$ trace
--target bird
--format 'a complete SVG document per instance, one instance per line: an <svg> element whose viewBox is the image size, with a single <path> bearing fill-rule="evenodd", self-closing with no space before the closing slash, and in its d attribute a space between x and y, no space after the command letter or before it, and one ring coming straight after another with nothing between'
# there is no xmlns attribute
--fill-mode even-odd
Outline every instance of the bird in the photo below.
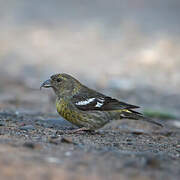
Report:
<svg viewBox="0 0 180 180"><path fill-rule="evenodd" d="M127 119L134 120L144 120L150 123L155 124L159 126L163 126L160 123L146 117L141 113L134 110L141 107L123 102L109 96L107 96L95 90L89 88L81 83L71 75L64 73L58 73L60 74L55 74L41 84L40 88L52 88L56 95L56 107L58 114L71 123L77 126L79 128L74 130L74 132L85 131L92 131L97 130L101 128L105 125L113 120Z"/></svg>

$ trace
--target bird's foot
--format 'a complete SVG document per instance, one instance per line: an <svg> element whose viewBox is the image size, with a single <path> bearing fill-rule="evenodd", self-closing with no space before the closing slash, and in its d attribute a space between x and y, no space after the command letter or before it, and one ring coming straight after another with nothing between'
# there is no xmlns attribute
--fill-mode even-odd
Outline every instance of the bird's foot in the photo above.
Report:
<svg viewBox="0 0 180 180"><path fill-rule="evenodd" d="M82 128L74 129L76 130L72 130L69 132L73 134L76 133L80 133L89 132L93 132L93 131L87 128L83 127Z"/></svg>

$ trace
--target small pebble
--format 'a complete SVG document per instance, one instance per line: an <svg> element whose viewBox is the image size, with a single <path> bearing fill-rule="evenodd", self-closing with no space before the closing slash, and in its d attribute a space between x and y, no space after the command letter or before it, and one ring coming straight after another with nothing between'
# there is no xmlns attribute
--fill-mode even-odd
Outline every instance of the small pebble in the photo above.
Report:
<svg viewBox="0 0 180 180"><path fill-rule="evenodd" d="M25 147L32 149L40 148L40 145L38 145L32 142L26 142L22 145Z"/></svg>
<svg viewBox="0 0 180 180"><path fill-rule="evenodd" d="M73 139L69 137L62 137L61 140L62 144L63 143L75 144L75 142L73 142Z"/></svg>
<svg viewBox="0 0 180 180"><path fill-rule="evenodd" d="M54 157L47 157L46 160L47 162L52 163L60 163L62 162L58 159Z"/></svg>
<svg viewBox="0 0 180 180"><path fill-rule="evenodd" d="M5 126L6 124L6 123L1 121L0 124L0 126Z"/></svg>
<svg viewBox="0 0 180 180"><path fill-rule="evenodd" d="M65 151L65 156L67 156L68 157L72 155L73 154L69 151L67 151L66 153Z"/></svg>
<svg viewBox="0 0 180 180"><path fill-rule="evenodd" d="M31 130L35 130L34 126L32 125L24 125L26 126L22 126L18 129L23 130L27 130L25 131Z"/></svg>

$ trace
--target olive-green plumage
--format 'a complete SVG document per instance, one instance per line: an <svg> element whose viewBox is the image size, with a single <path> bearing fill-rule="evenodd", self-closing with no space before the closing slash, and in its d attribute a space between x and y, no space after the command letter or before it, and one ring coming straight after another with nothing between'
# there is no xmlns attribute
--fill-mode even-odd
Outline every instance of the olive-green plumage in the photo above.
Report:
<svg viewBox="0 0 180 180"><path fill-rule="evenodd" d="M77 80L71 76L67 74L56 74L52 75L50 79L44 82L41 86L47 88L52 87L57 96L56 103L56 107L59 114L64 118L70 122L81 128L88 130L92 130L99 129L112 120L118 120L124 118L137 120L139 119L143 119L149 122L154 123L158 125L162 125L147 118L144 118L142 114L133 110L139 107L122 102L110 97L104 95L83 85Z"/></svg>

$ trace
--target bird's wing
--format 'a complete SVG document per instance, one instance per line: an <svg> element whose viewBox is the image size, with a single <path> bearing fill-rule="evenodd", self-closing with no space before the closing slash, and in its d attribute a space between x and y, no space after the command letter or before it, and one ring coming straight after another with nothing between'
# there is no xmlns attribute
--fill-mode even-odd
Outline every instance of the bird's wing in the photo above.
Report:
<svg viewBox="0 0 180 180"><path fill-rule="evenodd" d="M104 95L99 93L89 93L89 95L85 94L81 94L73 96L72 101L77 108L84 111L98 110L99 111L108 111L124 109L130 110L132 109L139 108L139 107L134 105L128 104L124 102L118 101L118 100Z"/></svg>

